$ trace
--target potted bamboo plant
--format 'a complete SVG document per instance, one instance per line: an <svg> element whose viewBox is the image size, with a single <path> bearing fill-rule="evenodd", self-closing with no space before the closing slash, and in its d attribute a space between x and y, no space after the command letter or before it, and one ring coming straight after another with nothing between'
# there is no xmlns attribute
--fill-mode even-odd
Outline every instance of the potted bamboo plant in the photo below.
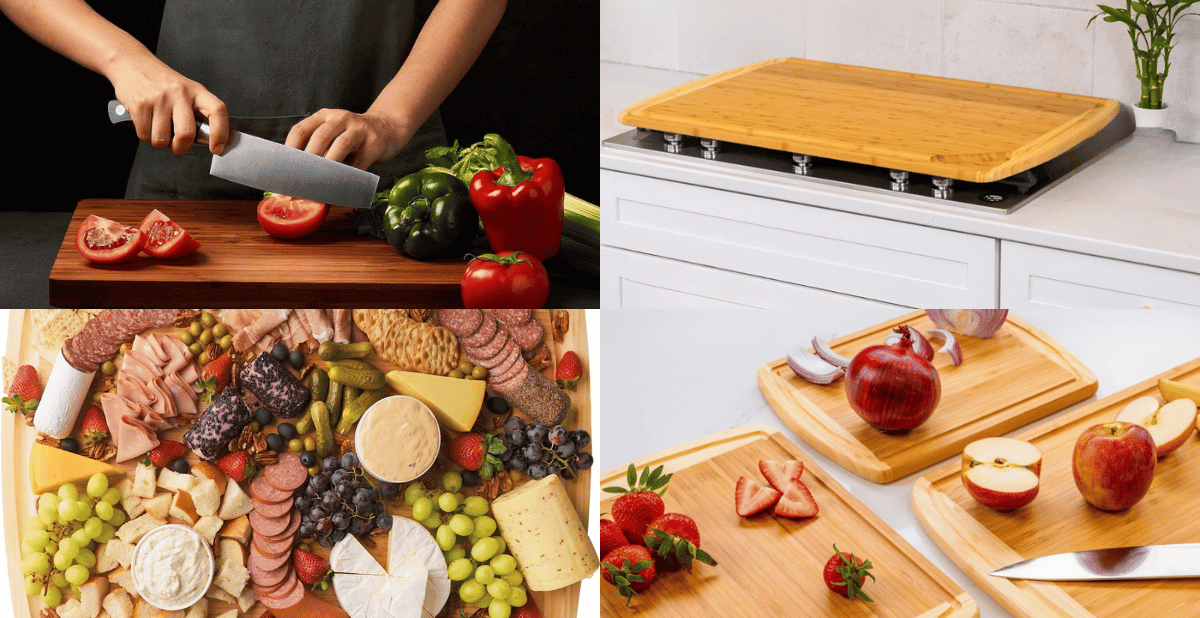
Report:
<svg viewBox="0 0 1200 618"><path fill-rule="evenodd" d="M1135 57L1136 74L1141 86L1140 99L1134 107L1135 121L1138 127L1165 127L1166 105L1162 103L1163 85L1169 73L1171 52L1174 47L1175 28L1181 18L1192 13L1185 12L1199 0L1166 0L1156 3L1146 0L1127 0L1125 8L1097 5L1101 12L1089 19L1088 26L1098 17L1109 23L1121 23L1127 26Z"/></svg>

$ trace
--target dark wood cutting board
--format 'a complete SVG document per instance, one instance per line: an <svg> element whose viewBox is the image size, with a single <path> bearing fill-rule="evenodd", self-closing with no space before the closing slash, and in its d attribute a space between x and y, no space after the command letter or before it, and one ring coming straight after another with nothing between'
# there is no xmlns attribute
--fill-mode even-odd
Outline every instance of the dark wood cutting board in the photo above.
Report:
<svg viewBox="0 0 1200 618"><path fill-rule="evenodd" d="M460 283L467 262L460 259L417 261L397 252L388 242L356 234L347 216L348 208L332 207L320 231L306 238L288 241L271 238L258 226L255 201L191 201L92 199L79 202L49 277L49 303L66 307L250 306L264 304L277 307L377 307L399 303L413 307L461 307ZM81 221L93 214L136 227L151 210L158 209L190 233L202 246L196 253L176 260L156 260L143 254L128 263L96 266L82 257L73 246Z"/></svg>

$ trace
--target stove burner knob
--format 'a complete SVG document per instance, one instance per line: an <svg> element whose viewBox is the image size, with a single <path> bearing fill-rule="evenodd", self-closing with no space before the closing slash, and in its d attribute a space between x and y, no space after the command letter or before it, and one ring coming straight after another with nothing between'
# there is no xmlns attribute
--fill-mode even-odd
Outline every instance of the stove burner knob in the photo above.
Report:
<svg viewBox="0 0 1200 618"><path fill-rule="evenodd" d="M801 175L807 175L810 173L812 166L812 156L801 154L793 154L794 168L794 173Z"/></svg>
<svg viewBox="0 0 1200 618"><path fill-rule="evenodd" d="M934 187L932 194L934 198L943 199L950 199L953 195L954 191L952 187L954 180L949 178L933 177L932 180Z"/></svg>
<svg viewBox="0 0 1200 618"><path fill-rule="evenodd" d="M683 135L678 133L663 133L663 139L665 143L665 151L668 153L677 154L681 152L682 147Z"/></svg>
<svg viewBox="0 0 1200 618"><path fill-rule="evenodd" d="M713 139L706 139L702 138L700 141L700 145L702 149L702 156L706 159L715 159L720 147L720 142Z"/></svg>
<svg viewBox="0 0 1200 618"><path fill-rule="evenodd" d="M900 170L890 170L889 172L892 180L891 185L892 191L905 192L909 191L909 172Z"/></svg>

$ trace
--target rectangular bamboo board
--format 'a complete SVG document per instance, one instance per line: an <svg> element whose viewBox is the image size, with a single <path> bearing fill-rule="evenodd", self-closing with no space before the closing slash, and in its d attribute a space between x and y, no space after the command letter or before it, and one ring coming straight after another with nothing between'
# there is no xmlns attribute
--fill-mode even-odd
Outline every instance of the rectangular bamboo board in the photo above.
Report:
<svg viewBox="0 0 1200 618"><path fill-rule="evenodd" d="M613 585L602 584L601 609L602 616L644 616L656 618L693 618L697 616L874 616L878 618L967 618L979 616L975 601L775 429L761 425L748 425L681 445L633 462L638 469L661 466L673 475L663 496L667 512L682 512L697 521L703 549L714 557L718 565L695 564L692 570L660 574L651 587L635 596L628 607ZM749 518L738 517L734 509L734 489L739 475L767 484L757 469L761 459L804 460L803 480L820 506L817 517L789 521L768 511ZM843 553L853 552L872 561L874 578L863 588L875 602L852 601L827 589L820 578L825 563L833 553L834 542ZM626 468L606 471L599 486L625 485ZM599 511L608 513L613 500L602 501Z"/></svg>
<svg viewBox="0 0 1200 618"><path fill-rule="evenodd" d="M28 516L36 513L36 498L29 489L29 450L38 433L15 414L6 413L0 424L0 453L6 463L0 486L0 499L4 504L4 532L7 539L9 580L15 618L33 618L39 615L42 605L40 599L27 598L21 576L20 539L25 530ZM535 319L542 323L554 362L542 372L553 379L555 363L567 349L576 351L586 372L571 393L572 407L563 425L571 429L593 430L586 326L584 310L569 310L569 328L560 343L553 339L548 310L535 310ZM35 345L31 314L26 310L11 310L8 325L9 333L5 357L16 365L30 364L37 368L43 386L53 365L54 355L38 353ZM581 584L577 584L550 592L528 592L529 596L547 618L573 618L578 615ZM589 485L591 474L589 470L580 472L575 480L565 482L570 498L585 525L590 511ZM440 456L433 468L423 478L431 487L445 470L452 469ZM381 536L371 552L382 565L388 565L386 536ZM236 606L209 598L209 616L215 616ZM388 506L390 512L405 516L411 516L411 508L405 504L402 497ZM364 359L384 371L397 368L372 353ZM183 428L158 432L161 438L182 440ZM328 590L316 593L319 597L336 604L336 596L332 585ZM245 616L258 617L266 610L259 602ZM450 611L456 602L462 608L456 594L452 594L445 611ZM134 470L136 459L117 466L127 471ZM314 544L314 552L327 558L329 550ZM158 333L175 333L183 329L167 328L148 331ZM198 460L190 451L186 458L193 464ZM168 523L179 523L175 518L169 518ZM458 616L456 611L447 615Z"/></svg>
<svg viewBox="0 0 1200 618"><path fill-rule="evenodd" d="M933 362L941 382L941 399L931 418L906 434L884 434L867 425L848 404L843 379L826 386L811 384L796 376L783 358L763 365L758 372L759 387L776 414L805 441L834 461L862 478L878 483L888 483L960 452L965 444L981 437L1001 435L1090 397L1097 389L1096 379L1088 369L1055 340L1012 314L995 336L987 339L956 336L963 353L963 363L955 368L946 354L936 354ZM918 311L831 341L834 351L850 359L864 347L880 344L895 327L908 324L922 331L935 327L923 311Z"/></svg>
<svg viewBox="0 0 1200 618"><path fill-rule="evenodd" d="M1200 535L1200 442L1194 435L1182 447L1158 461L1150 490L1143 500L1125 512L1109 513L1090 507L1075 487L1072 471L1074 444L1086 427L1111 420L1131 400L1144 395L1158 396L1158 379L1164 378L1195 386L1200 385L1200 359L1196 359L1014 436L1032 443L1044 454L1039 494L1030 505L1005 513L982 506L968 494L960 479L961 465L958 459L918 480L911 496L916 516L928 534L959 567L999 603L1019 618L1119 618L1156 615L1183 618L1200 617L1200 605L1196 605L1197 579L1177 579L1080 582L1040 582L1008 579L987 575L994 569L1022 560L1054 553L1136 545L1196 542Z"/></svg>
<svg viewBox="0 0 1200 618"><path fill-rule="evenodd" d="M1011 176L1054 158L1096 133L1115 117L1120 106L1113 100L792 58L778 58L753 64L705 77L653 96L620 112L619 121L631 126L973 182L988 182Z"/></svg>

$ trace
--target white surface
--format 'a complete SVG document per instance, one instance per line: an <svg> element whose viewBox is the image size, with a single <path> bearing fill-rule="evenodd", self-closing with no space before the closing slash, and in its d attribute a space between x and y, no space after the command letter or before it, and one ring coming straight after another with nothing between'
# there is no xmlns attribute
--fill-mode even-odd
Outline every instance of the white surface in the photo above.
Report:
<svg viewBox="0 0 1200 618"><path fill-rule="evenodd" d="M608 438L599 443L596 468L602 472L626 465L629 461L686 442L745 424L760 423L776 427L924 555L973 596L981 608L981 618L1005 618L1009 616L944 555L918 524L909 499L914 482L931 469L925 469L887 485L877 485L851 474L804 443L774 414L756 384L757 367L782 356L788 348L809 340L815 334L847 334L879 322L877 318L844 310L802 320L793 312L730 309L722 311L648 310L603 311L605 356L622 360L604 365L601 371L609 387L599 427ZM1030 309L1019 316L1059 341L1097 375L1097 399L1197 357L1200 325L1192 315L1163 311L1101 311ZM819 581L818 575L790 577L802 585Z"/></svg>

